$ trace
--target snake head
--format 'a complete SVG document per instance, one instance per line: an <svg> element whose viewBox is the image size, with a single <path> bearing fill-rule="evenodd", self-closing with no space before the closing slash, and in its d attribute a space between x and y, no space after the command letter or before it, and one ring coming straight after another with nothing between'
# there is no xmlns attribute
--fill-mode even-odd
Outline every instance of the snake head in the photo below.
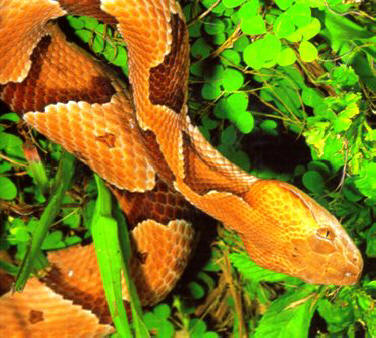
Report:
<svg viewBox="0 0 376 338"><path fill-rule="evenodd" d="M251 258L260 265L266 268L298 277L309 283L318 284L350 285L356 283L360 276L363 266L361 254L338 220L310 197L298 189L286 183L270 180L259 180L253 184L248 192L244 195L244 199L253 209L253 218L249 227L240 234Z"/></svg>

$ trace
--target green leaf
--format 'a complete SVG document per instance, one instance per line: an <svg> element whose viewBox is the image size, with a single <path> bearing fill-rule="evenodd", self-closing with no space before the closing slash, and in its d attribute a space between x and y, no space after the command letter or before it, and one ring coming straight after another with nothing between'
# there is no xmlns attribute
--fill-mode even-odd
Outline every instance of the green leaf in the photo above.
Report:
<svg viewBox="0 0 376 338"><path fill-rule="evenodd" d="M280 52L281 48L281 43L279 39L275 35L271 34L267 34L264 38L258 40L246 47L243 55L245 63L249 66L255 69L259 69L263 67L273 67L276 63L277 57Z"/></svg>
<svg viewBox="0 0 376 338"><path fill-rule="evenodd" d="M243 277L249 280L254 283L267 282L278 282L290 280L294 280L298 281L298 279L279 273L263 268L259 266L252 261L250 259L248 255L243 253L231 253L230 256L230 260L237 270L241 273Z"/></svg>
<svg viewBox="0 0 376 338"><path fill-rule="evenodd" d="M234 122L240 131L245 134L249 133L253 130L254 124L254 118L250 111L240 111L237 115L237 116Z"/></svg>
<svg viewBox="0 0 376 338"><path fill-rule="evenodd" d="M276 299L267 310L260 321L253 338L262 338L266 337L271 338L295 338L308 337L308 333L310 322L316 308L315 295L314 291L316 287L308 285L302 288L293 290Z"/></svg>
<svg viewBox="0 0 376 338"><path fill-rule="evenodd" d="M241 57L240 57L239 53L234 50L230 49L227 49L221 53L221 62L225 65L231 65L231 64L235 65L239 65L241 61Z"/></svg>
<svg viewBox="0 0 376 338"><path fill-rule="evenodd" d="M347 44L355 40L361 40L373 37L374 34L368 31L365 26L361 26L357 24L348 18L343 16L325 11L325 26L327 30L327 34L330 40L332 47L335 52L339 50L342 45Z"/></svg>
<svg viewBox="0 0 376 338"><path fill-rule="evenodd" d="M82 30L77 30L75 33L83 42L88 43L90 40L93 34L92 32L86 29L80 29Z"/></svg>
<svg viewBox="0 0 376 338"><path fill-rule="evenodd" d="M261 15L257 15L247 19L243 19L241 23L241 30L242 30L244 34L253 35L257 35L262 34L266 32L266 27L263 19Z"/></svg>
<svg viewBox="0 0 376 338"><path fill-rule="evenodd" d="M204 297L205 295L205 291L203 287L198 283L193 281L188 284L188 287L193 298L196 299L200 299Z"/></svg>
<svg viewBox="0 0 376 338"><path fill-rule="evenodd" d="M244 3L238 11L238 14L240 19L248 19L258 14L260 6L259 1L260 0L248 0L245 4Z"/></svg>
<svg viewBox="0 0 376 338"><path fill-rule="evenodd" d="M296 60L296 56L294 50L290 48L285 48L283 49L282 49L277 58L277 63L281 66L288 66L294 64Z"/></svg>
<svg viewBox="0 0 376 338"><path fill-rule="evenodd" d="M223 143L229 145L233 144L236 140L236 131L234 127L235 126L229 125L221 134L221 143Z"/></svg>
<svg viewBox="0 0 376 338"><path fill-rule="evenodd" d="M279 39L280 38L285 38L289 36L295 32L295 26L291 18L284 13L281 13L276 20L273 25L273 31Z"/></svg>
<svg viewBox="0 0 376 338"><path fill-rule="evenodd" d="M216 35L225 31L225 25L223 21L219 19L216 18L204 23L204 31L210 35Z"/></svg>
<svg viewBox="0 0 376 338"><path fill-rule="evenodd" d="M278 125L277 124L274 120L266 119L268 120L263 120L260 125L260 128L267 133L273 135L278 135L278 133L276 129Z"/></svg>
<svg viewBox="0 0 376 338"><path fill-rule="evenodd" d="M82 16L81 19L84 23L85 27L86 28L90 30L94 30L99 23L95 18L86 16Z"/></svg>
<svg viewBox="0 0 376 338"><path fill-rule="evenodd" d="M19 116L15 113L7 113L0 116L0 121L9 121L17 123L18 122L21 120Z"/></svg>
<svg viewBox="0 0 376 338"><path fill-rule="evenodd" d="M221 94L221 90L219 84L213 83L205 83L202 88L201 91L201 95L204 99L209 100L213 100L220 96Z"/></svg>
<svg viewBox="0 0 376 338"><path fill-rule="evenodd" d="M340 65L337 67L335 67L331 75L332 75L333 82L337 85L341 87L349 87L353 86L359 82L359 76L357 75L352 67L345 65Z"/></svg>
<svg viewBox="0 0 376 338"><path fill-rule="evenodd" d="M323 98L322 97L316 89L308 87L304 87L302 91L302 99L304 104L313 108L322 103L323 102Z"/></svg>
<svg viewBox="0 0 376 338"><path fill-rule="evenodd" d="M228 96L226 102L227 100L229 118L231 119L230 114L235 114L241 111L246 111L248 106L248 96L244 93L235 93Z"/></svg>
<svg viewBox="0 0 376 338"><path fill-rule="evenodd" d="M299 48L299 52L303 62L312 62L317 59L318 55L318 52L315 46L311 43L307 41L302 41L300 44Z"/></svg>
<svg viewBox="0 0 376 338"><path fill-rule="evenodd" d="M195 22L190 26L189 27L189 35L192 39L193 37L197 38L201 36L201 31L202 23L198 21L196 22Z"/></svg>
<svg viewBox="0 0 376 338"><path fill-rule="evenodd" d="M198 59L203 59L209 56L211 51L211 48L203 38L199 38L192 44L191 48L191 52L192 56Z"/></svg>
<svg viewBox="0 0 376 338"><path fill-rule="evenodd" d="M367 231L366 244L367 242L366 253L369 258L370 257L376 257L376 223L374 223L371 228Z"/></svg>
<svg viewBox="0 0 376 338"><path fill-rule="evenodd" d="M155 307L152 312L149 312L144 315L144 320L146 325L149 330L156 331L156 337L161 338L172 338L174 334L174 328L170 321L167 319L170 315L171 311L168 305L164 304L160 304ZM139 337L142 338L144 337Z"/></svg>
<svg viewBox="0 0 376 338"><path fill-rule="evenodd" d="M290 19L297 27L301 27L306 25L311 19L311 11L309 7L307 5L303 4L295 4L286 11L286 14Z"/></svg>
<svg viewBox="0 0 376 338"><path fill-rule="evenodd" d="M112 62L113 64L119 66L125 66L127 63L128 58L127 53L125 48L123 47L118 46L116 50L117 54L116 53L116 57Z"/></svg>
<svg viewBox="0 0 376 338"><path fill-rule="evenodd" d="M329 331L334 333L338 332L339 333L349 326L354 321L354 317L353 308L350 306L343 306L342 302L338 302L335 304L330 303L327 299L320 299L318 307L318 311L321 317L323 317L327 323Z"/></svg>
<svg viewBox="0 0 376 338"><path fill-rule="evenodd" d="M359 190L362 194L372 199L376 199L376 163L368 161L363 161L363 164L359 172L359 176L356 177L355 181L355 185Z"/></svg>
<svg viewBox="0 0 376 338"><path fill-rule="evenodd" d="M47 235L42 244L41 248L44 250L60 249L65 247L65 245L63 241L62 242L63 236L63 235L61 231L54 231Z"/></svg>
<svg viewBox="0 0 376 338"><path fill-rule="evenodd" d="M240 71L230 68L228 68L224 71L223 76L222 85L226 91L235 91L241 88L244 82L244 76Z"/></svg>
<svg viewBox="0 0 376 338"><path fill-rule="evenodd" d="M276 5L281 9L284 10L288 9L292 4L293 4L294 0L275 0Z"/></svg>
<svg viewBox="0 0 376 338"><path fill-rule="evenodd" d="M6 177L0 177L0 199L7 200L13 200L17 195L17 189L15 185L11 180Z"/></svg>
<svg viewBox="0 0 376 338"><path fill-rule="evenodd" d="M161 319L168 319L171 314L171 310L169 306L166 304L159 304L159 305L155 307L153 311L155 315Z"/></svg>
<svg viewBox="0 0 376 338"><path fill-rule="evenodd" d="M0 133L0 150L4 150L7 154L7 155L16 157L24 159L23 148L22 150L23 143L20 137L17 136L9 133L1 132Z"/></svg>
<svg viewBox="0 0 376 338"><path fill-rule="evenodd" d="M228 8L232 8L240 6L244 1L245 3L245 0L223 0L223 2L224 6Z"/></svg>
<svg viewBox="0 0 376 338"><path fill-rule="evenodd" d="M317 172L315 171L308 171L303 175L302 182L303 180L303 185L309 190L314 193L321 194L324 192L325 186L322 176Z"/></svg>
<svg viewBox="0 0 376 338"><path fill-rule="evenodd" d="M244 170L248 172L250 169L250 159L247 153L241 150L237 150L239 151L231 152L229 159Z"/></svg>
<svg viewBox="0 0 376 338"><path fill-rule="evenodd" d="M301 31L304 40L308 40L312 38L317 35L320 31L321 27L320 21L316 18L312 18L311 22L308 24L300 28L300 33Z"/></svg>
<svg viewBox="0 0 376 338"><path fill-rule="evenodd" d="M83 29L85 25L83 20L80 20L82 19L71 15L67 15L66 18L69 24L73 29L78 30Z"/></svg>

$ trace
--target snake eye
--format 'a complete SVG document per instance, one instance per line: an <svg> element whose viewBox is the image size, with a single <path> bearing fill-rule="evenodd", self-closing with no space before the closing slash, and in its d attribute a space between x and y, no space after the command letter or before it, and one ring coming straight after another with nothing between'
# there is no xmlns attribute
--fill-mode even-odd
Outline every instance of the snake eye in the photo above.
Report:
<svg viewBox="0 0 376 338"><path fill-rule="evenodd" d="M330 229L326 227L320 227L316 232L316 233L318 237L332 241L335 239L335 235L333 231Z"/></svg>

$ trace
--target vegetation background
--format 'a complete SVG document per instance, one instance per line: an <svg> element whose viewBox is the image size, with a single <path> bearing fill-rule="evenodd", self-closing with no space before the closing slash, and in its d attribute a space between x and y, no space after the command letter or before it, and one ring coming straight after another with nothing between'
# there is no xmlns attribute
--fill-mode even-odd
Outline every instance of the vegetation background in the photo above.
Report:
<svg viewBox="0 0 376 338"><path fill-rule="evenodd" d="M119 332L144 337L150 332L157 337L185 336L210 338L222 336L245 337L376 337L376 259L376 83L374 59L376 52L376 6L373 1L351 0L196 0L181 2L189 27L191 50L189 109L193 121L200 126L202 133L227 157L249 172L263 178L273 178L291 182L306 191L338 217L362 252L366 265L359 285L343 287L309 285L297 279L260 268L250 261L236 235L227 231L219 224L217 229L203 230L201 242L186 274L171 295L163 303L142 313L138 306L133 309L136 320L129 326L118 326ZM0 115L0 216L1 232L0 249L9 251L22 263L21 268L0 261L0 266L19 277L15 288L22 288L30 272L46 264L42 251L66 247L87 240L92 232L96 241L96 224L106 222L110 233L101 245L115 257L111 262L121 265L121 259L111 249L113 240L117 243L117 226L119 219L116 207L99 179L94 180L87 168L62 151L60 147L27 128L17 115L2 109ZM67 33L81 40L99 57L119 67L119 71L127 75L127 53L118 32L90 18L70 16L61 22ZM116 278L104 270L106 290L116 290ZM114 292L115 308L122 306L119 295ZM111 309L122 316L124 312Z"/></svg>

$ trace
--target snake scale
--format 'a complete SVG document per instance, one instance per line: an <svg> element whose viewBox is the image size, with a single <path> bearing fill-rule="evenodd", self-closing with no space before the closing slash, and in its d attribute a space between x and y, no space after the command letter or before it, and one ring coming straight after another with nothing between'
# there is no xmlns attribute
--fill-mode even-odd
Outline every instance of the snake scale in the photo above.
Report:
<svg viewBox="0 0 376 338"><path fill-rule="evenodd" d="M221 222L240 236L251 259L263 267L298 277L309 283L347 285L356 283L362 270L362 258L358 250L335 217L296 187L276 180L263 180L244 172L214 149L191 123L187 111L187 94L189 59L188 32L182 10L174 0L0 0L0 99L36 130L72 153L106 181L116 196L132 228L132 239L137 253L131 262L131 270L142 304L154 304L162 300L173 288L187 264L193 241L197 213L191 211L193 206ZM58 336L102 336L114 331L105 301L93 246L75 246L48 254L51 270L40 280L31 277L23 293L5 293L0 299L0 336L10 335L23 337ZM116 27L126 43L129 56L129 89L117 77L114 71L68 40L55 20L67 14L90 16Z"/></svg>

